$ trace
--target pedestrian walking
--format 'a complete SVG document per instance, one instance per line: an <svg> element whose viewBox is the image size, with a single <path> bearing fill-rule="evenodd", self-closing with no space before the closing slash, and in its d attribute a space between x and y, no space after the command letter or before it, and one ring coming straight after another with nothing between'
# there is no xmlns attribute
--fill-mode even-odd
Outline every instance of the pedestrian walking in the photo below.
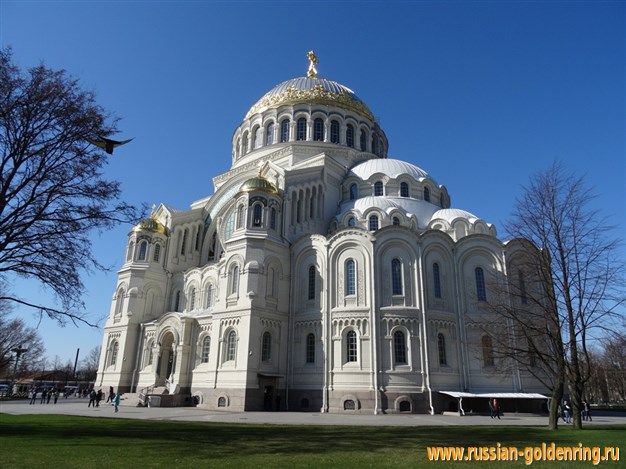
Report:
<svg viewBox="0 0 626 469"><path fill-rule="evenodd" d="M495 410L493 404L493 402L491 398L489 398L488 403L489 408L490 412L490 418L493 419L495 418Z"/></svg>
<svg viewBox="0 0 626 469"><path fill-rule="evenodd" d="M118 408L120 403L121 397L118 390L113 400L113 404L115 408L115 411L113 412L117 413L118 412Z"/></svg>
<svg viewBox="0 0 626 469"><path fill-rule="evenodd" d="M88 408L92 406L95 407L96 401L96 397L97 395L95 390L93 389L92 389L89 394L89 399Z"/></svg>
<svg viewBox="0 0 626 469"><path fill-rule="evenodd" d="M585 399L583 401L583 411L582 415L584 420L592 421L591 415L591 411L589 402Z"/></svg>
<svg viewBox="0 0 626 469"><path fill-rule="evenodd" d="M115 395L115 394L113 386L110 386L109 391L106 402L104 403L113 402Z"/></svg>
<svg viewBox="0 0 626 469"><path fill-rule="evenodd" d="M500 418L500 405L498 401L494 397L493 402L493 406L495 414L495 415L499 420Z"/></svg>
<svg viewBox="0 0 626 469"><path fill-rule="evenodd" d="M31 393L31 397L29 405L32 405L36 403L37 393L37 388L32 388Z"/></svg>
<svg viewBox="0 0 626 469"><path fill-rule="evenodd" d="M100 389L99 389L96 394L96 407L99 407L99 404L103 396L102 390Z"/></svg>
<svg viewBox="0 0 626 469"><path fill-rule="evenodd" d="M566 400L563 405L564 413L564 417L565 423L571 423L571 417L572 419L571 411L571 407L570 402Z"/></svg>

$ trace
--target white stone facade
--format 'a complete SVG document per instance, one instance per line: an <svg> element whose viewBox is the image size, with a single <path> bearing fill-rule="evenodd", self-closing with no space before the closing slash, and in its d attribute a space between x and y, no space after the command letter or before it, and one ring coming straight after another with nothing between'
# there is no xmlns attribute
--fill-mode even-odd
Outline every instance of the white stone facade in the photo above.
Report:
<svg viewBox="0 0 626 469"><path fill-rule="evenodd" d="M501 333L502 328L485 307L490 286L486 279L494 273L506 278L516 244L498 241L494 226L467 212L451 208L447 189L415 165L387 158L388 140L369 110L349 89L327 79L299 77L276 86L253 107L233 135L232 169L214 178L215 194L192 204L190 210L178 210L163 204L129 233L126 261L120 271L105 331L96 385L134 392L151 387L167 386L174 406L193 402L210 409L245 410L296 410L331 412L441 412L453 404L440 391L499 392L544 391L540 384L521 371L501 372L489 355L489 335Z"/></svg>

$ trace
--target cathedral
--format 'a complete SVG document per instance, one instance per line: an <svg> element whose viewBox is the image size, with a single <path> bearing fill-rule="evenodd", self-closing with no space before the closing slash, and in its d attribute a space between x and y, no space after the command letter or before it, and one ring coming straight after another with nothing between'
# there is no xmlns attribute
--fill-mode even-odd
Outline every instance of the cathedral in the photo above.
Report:
<svg viewBox="0 0 626 469"><path fill-rule="evenodd" d="M487 279L516 271L517 241L501 242L493 225L462 209L452 207L448 190L423 169L401 160L388 157L388 139L368 106L348 87L317 75L315 54L310 51L308 76L283 81L265 94L248 110L232 138L232 165L228 171L213 178L213 193L182 210L163 203L129 233L103 340L96 386L136 394L142 404L151 398L165 406L195 405L212 410L243 411L279 410L344 413L436 413L462 410L464 398L486 408L486 396L518 398L532 407L545 389L532 375L519 369L498 367L491 339L503 329L487 306L493 285Z"/></svg>

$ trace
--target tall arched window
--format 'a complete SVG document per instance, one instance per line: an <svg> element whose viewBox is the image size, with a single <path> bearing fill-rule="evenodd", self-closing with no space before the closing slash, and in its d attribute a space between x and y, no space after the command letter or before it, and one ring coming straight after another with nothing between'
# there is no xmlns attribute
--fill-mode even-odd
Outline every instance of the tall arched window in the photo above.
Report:
<svg viewBox="0 0 626 469"><path fill-rule="evenodd" d="M132 240L130 243L129 241L128 248L126 258L126 260L127 262L132 260L134 247L134 243Z"/></svg>
<svg viewBox="0 0 626 469"><path fill-rule="evenodd" d="M398 330L393 334L394 348L394 360L395 364L407 364L406 341L405 335L403 331Z"/></svg>
<svg viewBox="0 0 626 469"><path fill-rule="evenodd" d="M210 351L210 347L211 343L210 336L206 336L203 340L202 345L201 359L201 363L208 363L209 359Z"/></svg>
<svg viewBox="0 0 626 469"><path fill-rule="evenodd" d="M238 292L239 276L239 266L234 266L231 272L231 294L235 294Z"/></svg>
<svg viewBox="0 0 626 469"><path fill-rule="evenodd" d="M424 187L423 196L424 194L424 199L426 202L430 202L430 191L428 187Z"/></svg>
<svg viewBox="0 0 626 469"><path fill-rule="evenodd" d="M434 294L435 298L442 298L441 288L440 273L440 269L438 263L434 263L433 266L433 276Z"/></svg>
<svg viewBox="0 0 626 469"><path fill-rule="evenodd" d="M310 333L307 335L306 344L306 363L314 363L315 361L315 338L314 334Z"/></svg>
<svg viewBox="0 0 626 469"><path fill-rule="evenodd" d="M180 312L181 302L181 292L182 291L178 290L175 295L174 304L174 311L176 312Z"/></svg>
<svg viewBox="0 0 626 469"><path fill-rule="evenodd" d="M347 346L346 352L347 362L356 362L358 357L357 338L355 330L349 330L346 335L346 348Z"/></svg>
<svg viewBox="0 0 626 469"><path fill-rule="evenodd" d="M346 129L346 143L348 147L353 148L354 148L354 128L352 124L347 124Z"/></svg>
<svg viewBox="0 0 626 469"><path fill-rule="evenodd" d="M271 334L267 331L263 333L262 340L262 348L261 359L265 362L270 361L271 357Z"/></svg>
<svg viewBox="0 0 626 469"><path fill-rule="evenodd" d="M301 141L302 141L306 140L307 126L307 122L305 118L301 118L297 120L296 136L296 140Z"/></svg>
<svg viewBox="0 0 626 469"><path fill-rule="evenodd" d="M313 140L316 141L323 141L324 139L324 123L322 119L317 117L314 121L314 125Z"/></svg>
<svg viewBox="0 0 626 469"><path fill-rule="evenodd" d="M253 131L252 138L253 136L253 144L252 148L254 149L258 149L261 145L262 137L262 132L260 128L259 127L255 127Z"/></svg>
<svg viewBox="0 0 626 469"><path fill-rule="evenodd" d="M373 134L371 143L372 153L377 154L378 154L378 139L376 134Z"/></svg>
<svg viewBox="0 0 626 469"><path fill-rule="evenodd" d="M228 334L226 344L226 354L225 361L233 361L236 359L237 341L237 336L235 331L231 330Z"/></svg>
<svg viewBox="0 0 626 469"><path fill-rule="evenodd" d="M183 255L185 254L187 246L188 230L189 229L184 229L184 231L182 237L181 247L180 254Z"/></svg>
<svg viewBox="0 0 626 469"><path fill-rule="evenodd" d="M116 365L119 351L119 343L116 341L114 341L111 348L111 351L110 366L114 366Z"/></svg>
<svg viewBox="0 0 626 469"><path fill-rule="evenodd" d="M402 268L401 263L399 259L393 259L391 263L392 283L392 295L403 295Z"/></svg>
<svg viewBox="0 0 626 469"><path fill-rule="evenodd" d="M237 229L243 228L244 224L244 220L245 214L243 205L239 205L238 209L237 210Z"/></svg>
<svg viewBox="0 0 626 469"><path fill-rule="evenodd" d="M447 365L446 347L445 342L445 337L442 333L438 333L438 348L439 364L442 365Z"/></svg>
<svg viewBox="0 0 626 469"><path fill-rule="evenodd" d="M330 139L331 143L339 144L339 133L340 131L339 122L335 120L332 120L331 123L330 135Z"/></svg>
<svg viewBox="0 0 626 469"><path fill-rule="evenodd" d="M125 291L124 288L121 288L116 296L116 300L115 317L114 316L115 322L119 321L122 315L125 295Z"/></svg>
<svg viewBox="0 0 626 469"><path fill-rule="evenodd" d="M379 220L377 215L371 215L369 218L369 231L374 231L378 230L379 226Z"/></svg>
<svg viewBox="0 0 626 469"><path fill-rule="evenodd" d="M248 131L244 132L242 139L242 154L246 154L248 151Z"/></svg>
<svg viewBox="0 0 626 469"><path fill-rule="evenodd" d="M524 276L522 271L518 270L519 295L521 304L526 305L528 304L528 301L526 289Z"/></svg>
<svg viewBox="0 0 626 469"><path fill-rule="evenodd" d="M276 228L276 214L277 216L276 210L273 206L270 211L270 229L275 230Z"/></svg>
<svg viewBox="0 0 626 469"><path fill-rule="evenodd" d="M403 181L400 185L400 196L403 197L409 197L409 188L408 183L404 182Z"/></svg>
<svg viewBox="0 0 626 469"><path fill-rule="evenodd" d="M392 220L392 224L395 226L399 226L400 224L400 219L398 217L394 216Z"/></svg>
<svg viewBox="0 0 626 469"><path fill-rule="evenodd" d="M154 247L153 261L155 262L159 262L160 258L160 255L161 247L160 243L156 243Z"/></svg>
<svg viewBox="0 0 626 469"><path fill-rule="evenodd" d="M486 289L485 285L484 272L481 267L475 268L475 273L476 289L477 299L480 301L487 301L486 294Z"/></svg>
<svg viewBox="0 0 626 469"><path fill-rule="evenodd" d="M315 266L310 266L308 272L308 300L313 300L315 299L316 287L316 270Z"/></svg>
<svg viewBox="0 0 626 469"><path fill-rule="evenodd" d="M194 288L193 287L190 291L190 295L189 306L188 310L191 311L195 310L196 298L196 289Z"/></svg>
<svg viewBox="0 0 626 469"><path fill-rule="evenodd" d="M262 225L262 218L263 206L259 203L258 203L254 206L253 213L253 226L258 227Z"/></svg>
<svg viewBox="0 0 626 469"><path fill-rule="evenodd" d="M266 129L266 134L265 145L269 145L273 144L274 134L274 123L272 122L273 123L269 123Z"/></svg>
<svg viewBox="0 0 626 469"><path fill-rule="evenodd" d="M490 336L486 335L482 337L482 342L483 362L485 367L494 366L494 360L492 340Z"/></svg>
<svg viewBox="0 0 626 469"><path fill-rule="evenodd" d="M360 133L360 150L362 151L366 151L367 147L366 146L367 140L367 136L365 132L365 130L361 130Z"/></svg>
<svg viewBox="0 0 626 469"><path fill-rule="evenodd" d="M235 214L234 212L231 212L226 221L224 232L224 240L226 240L230 239L233 233L234 228Z"/></svg>
<svg viewBox="0 0 626 469"><path fill-rule="evenodd" d="M377 196L383 196L383 184L381 181L377 181L374 185L374 195Z"/></svg>
<svg viewBox="0 0 626 469"><path fill-rule="evenodd" d="M212 307L213 305L213 286L212 284L208 284L206 291L206 308L208 309Z"/></svg>
<svg viewBox="0 0 626 469"><path fill-rule="evenodd" d="M354 200L358 198L358 187L356 183L354 183L350 185L349 196L350 200Z"/></svg>
<svg viewBox="0 0 626 469"><path fill-rule="evenodd" d="M147 251L148 243L146 240L141 241L141 242L139 246L139 250L138 259L142 261L146 260Z"/></svg>
<svg viewBox="0 0 626 469"><path fill-rule="evenodd" d="M290 125L290 121L289 119L285 119L281 121L281 126L280 143L284 143L289 141Z"/></svg>
<svg viewBox="0 0 626 469"><path fill-rule="evenodd" d="M356 272L355 271L355 261L352 259L348 259L345 266L346 270L345 293L347 295L354 295L355 293Z"/></svg>
<svg viewBox="0 0 626 469"><path fill-rule="evenodd" d="M199 229L198 228L196 234L195 239L194 248L197 252L198 251L200 246L201 230Z"/></svg>

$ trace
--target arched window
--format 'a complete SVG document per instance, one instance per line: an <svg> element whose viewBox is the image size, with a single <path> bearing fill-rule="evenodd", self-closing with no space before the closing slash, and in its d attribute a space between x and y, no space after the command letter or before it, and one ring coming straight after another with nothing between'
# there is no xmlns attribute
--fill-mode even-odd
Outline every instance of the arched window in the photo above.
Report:
<svg viewBox="0 0 626 469"><path fill-rule="evenodd" d="M310 266L308 272L308 300L313 300L315 299L316 287L316 270L315 266Z"/></svg>
<svg viewBox="0 0 626 469"><path fill-rule="evenodd" d="M214 285L210 284L207 286L206 293L206 308L208 309L212 307L213 305L213 286Z"/></svg>
<svg viewBox="0 0 626 469"><path fill-rule="evenodd" d="M331 143L339 144L339 133L340 129L339 122L335 120L332 120L331 123L330 135L330 139Z"/></svg>
<svg viewBox="0 0 626 469"><path fill-rule="evenodd" d="M126 258L126 260L127 262L132 260L133 253L134 247L134 243L132 240L130 243L129 241L128 248Z"/></svg>
<svg viewBox="0 0 626 469"><path fill-rule="evenodd" d="M259 203L258 203L254 206L253 213L253 226L258 227L262 225L262 218L263 206Z"/></svg>
<svg viewBox="0 0 626 469"><path fill-rule="evenodd" d="M377 215L373 215L369 217L369 231L374 231L378 230L379 226L379 220Z"/></svg>
<svg viewBox="0 0 626 469"><path fill-rule="evenodd" d="M152 365L153 361L153 344L151 341L148 345L148 351L147 362L146 366Z"/></svg>
<svg viewBox="0 0 626 469"><path fill-rule="evenodd" d="M482 337L482 342L483 362L485 367L494 366L494 360L492 340L490 336L486 335Z"/></svg>
<svg viewBox="0 0 626 469"><path fill-rule="evenodd" d="M394 216L392 220L393 225L395 226L399 226L400 224L400 219L398 217Z"/></svg>
<svg viewBox="0 0 626 469"><path fill-rule="evenodd" d="M315 338L314 334L310 333L307 335L306 344L306 363L314 363L315 361Z"/></svg>
<svg viewBox="0 0 626 469"><path fill-rule="evenodd" d="M190 295L189 306L188 310L191 311L195 310L196 298L196 289L194 288L193 287L190 291Z"/></svg>
<svg viewBox="0 0 626 469"><path fill-rule="evenodd" d="M404 332L398 330L393 334L394 348L394 360L395 364L407 364L406 341Z"/></svg>
<svg viewBox="0 0 626 469"><path fill-rule="evenodd" d="M270 228L273 230L277 229L276 228L276 218L277 212L276 214L276 209L272 207L270 211Z"/></svg>
<svg viewBox="0 0 626 469"><path fill-rule="evenodd" d="M261 137L262 133L259 127L255 127L252 136L253 144L252 148L254 149L258 149L261 145Z"/></svg>
<svg viewBox="0 0 626 469"><path fill-rule="evenodd" d="M346 352L347 362L356 362L358 357L357 340L356 332L353 330L349 330L346 335Z"/></svg>
<svg viewBox="0 0 626 469"><path fill-rule="evenodd" d="M438 348L439 364L442 365L447 365L446 348L445 341L445 337L442 333L438 333Z"/></svg>
<svg viewBox="0 0 626 469"><path fill-rule="evenodd" d="M345 295L354 295L355 293L356 272L355 271L355 261L349 258L345 265L346 269Z"/></svg>
<svg viewBox="0 0 626 469"><path fill-rule="evenodd" d="M226 344L226 357L225 361L231 361L235 360L236 356L237 344L237 336L235 331L231 330L228 334Z"/></svg>
<svg viewBox="0 0 626 469"><path fill-rule="evenodd" d="M208 363L209 359L211 340L210 341L210 336L206 336L203 340L202 345L201 359L201 363Z"/></svg>
<svg viewBox="0 0 626 469"><path fill-rule="evenodd" d="M153 261L155 262L159 262L160 258L160 255L161 247L160 243L156 243L154 247Z"/></svg>
<svg viewBox="0 0 626 469"><path fill-rule="evenodd" d="M377 196L383 196L383 184L381 181L377 181L374 185L374 195Z"/></svg>
<svg viewBox="0 0 626 469"><path fill-rule="evenodd" d="M269 145L273 144L273 140L274 136L273 137L274 131L274 123L272 122L273 123L269 123L266 129L266 134L265 145Z"/></svg>
<svg viewBox="0 0 626 469"><path fill-rule="evenodd" d="M242 139L242 154L246 154L248 151L248 131L244 132Z"/></svg>
<svg viewBox="0 0 626 469"><path fill-rule="evenodd" d="M403 197L409 197L409 187L408 183L404 182L403 181L400 185L400 196Z"/></svg>
<svg viewBox="0 0 626 469"><path fill-rule="evenodd" d="M188 234L188 229L185 229L183 233L181 245L180 255L184 255L186 251Z"/></svg>
<svg viewBox="0 0 626 469"><path fill-rule="evenodd" d="M270 333L266 331L263 335L262 340L262 348L261 359L265 362L270 361L271 357L271 335Z"/></svg>
<svg viewBox="0 0 626 469"><path fill-rule="evenodd" d="M296 140L301 141L302 141L306 140L307 126L307 122L305 118L301 118L297 120L296 136Z"/></svg>
<svg viewBox="0 0 626 469"><path fill-rule="evenodd" d="M139 248L138 260L142 261L146 260L148 242L145 240L140 243Z"/></svg>
<svg viewBox="0 0 626 469"><path fill-rule="evenodd" d="M244 225L244 219L245 215L244 210L244 206L240 204L237 210L237 229L241 229Z"/></svg>
<svg viewBox="0 0 626 469"><path fill-rule="evenodd" d="M423 195L426 202L430 202L430 191L428 187L424 187Z"/></svg>
<svg viewBox="0 0 626 469"><path fill-rule="evenodd" d="M444 196L442 192L440 195L439 202L440 200L440 205L443 209L444 207Z"/></svg>
<svg viewBox="0 0 626 469"><path fill-rule="evenodd" d="M402 274L402 268L401 263L399 259L393 259L391 263L392 283L392 295L403 295Z"/></svg>
<svg viewBox="0 0 626 469"><path fill-rule="evenodd" d="M175 312L180 312L181 300L181 294L180 290L177 290L175 295L173 308Z"/></svg>
<svg viewBox="0 0 626 469"><path fill-rule="evenodd" d="M354 200L358 198L358 187L356 183L354 183L350 185L349 196L350 200Z"/></svg>
<svg viewBox="0 0 626 469"><path fill-rule="evenodd" d="M239 266L235 266L232 268L231 275L231 294L235 294L238 292L239 276Z"/></svg>
<svg viewBox="0 0 626 469"><path fill-rule="evenodd" d="M324 123L322 119L317 117L314 121L314 125L313 140L316 141L323 141L324 139Z"/></svg>
<svg viewBox="0 0 626 469"><path fill-rule="evenodd" d="M433 276L434 294L435 298L442 298L441 288L440 273L440 269L438 263L434 263L432 268L433 270Z"/></svg>
<svg viewBox="0 0 626 469"><path fill-rule="evenodd" d="M486 291L484 275L483 269L481 267L477 267L475 270L476 292L478 301L487 301L486 295Z"/></svg>
<svg viewBox="0 0 626 469"><path fill-rule="evenodd" d="M280 143L284 143L289 141L290 125L290 121L289 119L285 119L281 121L281 126Z"/></svg>
<svg viewBox="0 0 626 469"><path fill-rule="evenodd" d="M116 323L120 319L122 315L124 302L125 295L125 291L122 287L118 293L116 297L116 304L115 315Z"/></svg>
<svg viewBox="0 0 626 469"><path fill-rule="evenodd" d="M365 130L361 130L360 133L360 150L362 151L366 151L367 147L366 148L367 136Z"/></svg>
<svg viewBox="0 0 626 469"><path fill-rule="evenodd" d="M111 351L110 366L115 366L117 362L118 355L119 349L119 343L116 341L114 341L111 347Z"/></svg>
<svg viewBox="0 0 626 469"><path fill-rule="evenodd" d="M526 289L524 276L522 271L518 270L519 295L521 304L526 305L528 304L528 301Z"/></svg>
<svg viewBox="0 0 626 469"><path fill-rule="evenodd" d="M234 228L235 214L234 212L231 212L226 221L224 232L224 239L226 240L230 239L233 233Z"/></svg>
<svg viewBox="0 0 626 469"><path fill-rule="evenodd" d="M353 227L356 225L356 222L354 217L350 217L348 221L348 226Z"/></svg>
<svg viewBox="0 0 626 469"><path fill-rule="evenodd" d="M372 146L372 153L377 154L378 154L378 138L376 134L373 134L372 137L371 148Z"/></svg>
<svg viewBox="0 0 626 469"><path fill-rule="evenodd" d="M354 148L354 128L352 124L347 124L346 129L346 143L348 147L353 148Z"/></svg>
<svg viewBox="0 0 626 469"><path fill-rule="evenodd" d="M199 229L197 229L194 246L194 248L197 252L199 250L200 244L201 230Z"/></svg>

